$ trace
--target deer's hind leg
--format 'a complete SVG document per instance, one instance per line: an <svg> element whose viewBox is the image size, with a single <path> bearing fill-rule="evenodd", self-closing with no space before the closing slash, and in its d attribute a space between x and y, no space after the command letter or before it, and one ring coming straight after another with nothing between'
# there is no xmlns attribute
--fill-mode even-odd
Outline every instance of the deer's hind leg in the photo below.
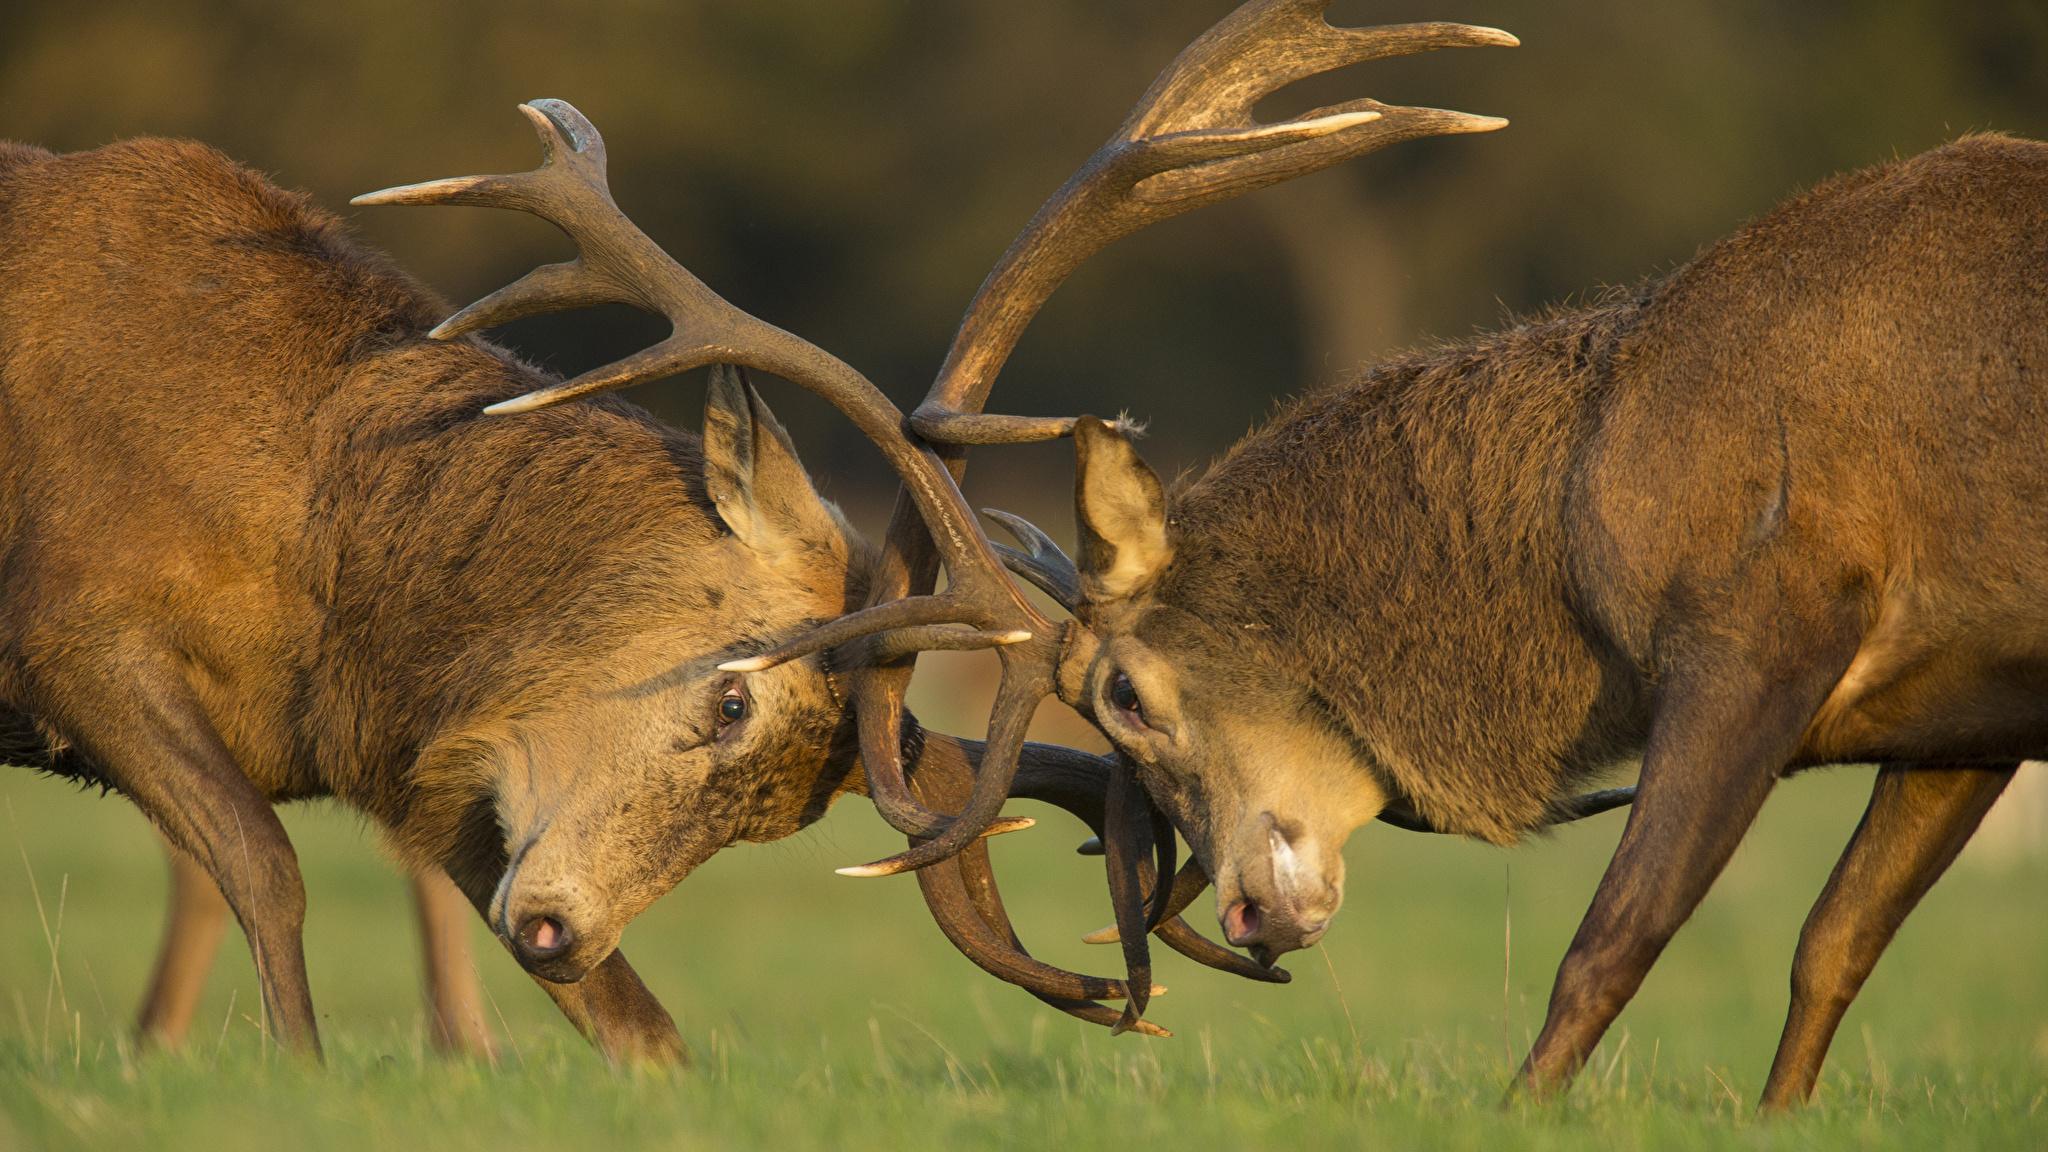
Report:
<svg viewBox="0 0 2048 1152"><path fill-rule="evenodd" d="M468 946L467 932L471 913L468 899L440 869L430 866L410 871L412 893L420 927L424 977L429 1008L434 1021L433 1037L436 1048L444 1052L494 1058L492 1036L485 1021L484 1007Z"/></svg>
<svg viewBox="0 0 2048 1152"><path fill-rule="evenodd" d="M144 1044L174 1049L182 1045L225 930L229 908L212 878L188 855L163 841L172 883L164 930L151 983L137 1022L138 1039Z"/></svg>
<svg viewBox="0 0 2048 1152"><path fill-rule="evenodd" d="M1879 771L1869 807L1803 928L1792 972L1789 1015L1759 1107L1768 1110L1787 1108L1809 1099L1833 1036L1845 1012L1905 918L1956 857L2009 782L2019 764L1975 767L1889 763Z"/></svg>

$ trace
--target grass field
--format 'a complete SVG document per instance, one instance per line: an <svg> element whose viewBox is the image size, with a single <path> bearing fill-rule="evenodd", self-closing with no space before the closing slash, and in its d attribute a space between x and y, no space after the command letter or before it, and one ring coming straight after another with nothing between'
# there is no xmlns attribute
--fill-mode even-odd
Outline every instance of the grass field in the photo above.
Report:
<svg viewBox="0 0 2048 1152"><path fill-rule="evenodd" d="M1540 1022L1550 977L1623 821L1613 813L1511 853L1369 826L1352 840L1348 905L1323 949L1291 957L1292 986L1249 985L1163 955L1164 995L1151 1012L1176 1038L1108 1037L983 976L949 948L923 913L910 878L856 881L830 873L899 844L857 798L801 838L725 852L634 924L624 947L695 1049L695 1070L671 1075L615 1070L593 1056L478 927L478 965L501 1016L499 1065L438 1060L424 1047L411 922L402 887L356 819L325 805L288 812L309 887L308 959L329 1062L315 1069L277 1057L258 1032L254 972L232 932L186 1052L136 1057L126 1039L159 928L165 873L147 829L128 805L10 769L0 777L0 1026L0 1147L329 1148L1172 1148L2048 1148L2048 868L1958 867L1909 923L1842 1028L1816 1108L1788 1120L1759 1121L1751 1113L1785 1009L1787 968L1801 918L1861 810L1870 770L1847 769L1789 781L1691 926L1678 938L1569 1100L1499 1110L1501 1086ZM1110 919L1098 861L1071 854L1084 832L1066 815L1019 802L1040 827L996 841L998 863L1027 941L1051 962L1112 971L1117 956L1076 939Z"/></svg>

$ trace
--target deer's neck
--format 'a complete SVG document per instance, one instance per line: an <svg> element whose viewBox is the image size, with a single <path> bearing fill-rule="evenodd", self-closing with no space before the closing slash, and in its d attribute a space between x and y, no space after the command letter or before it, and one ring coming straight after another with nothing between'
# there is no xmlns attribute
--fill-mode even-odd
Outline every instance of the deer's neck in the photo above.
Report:
<svg viewBox="0 0 2048 1152"><path fill-rule="evenodd" d="M1205 476L1174 495L1175 564L1161 593L1209 619L1242 616L1257 628L1265 656L1304 676L1364 750L1437 826L1507 843L1535 824L1559 792L1628 751L1630 700L1617 698L1600 644L1576 615L1568 522L1577 454L1598 415L1613 352L1643 306L1637 296L1379 366L1342 385L1305 398L1233 448Z"/></svg>

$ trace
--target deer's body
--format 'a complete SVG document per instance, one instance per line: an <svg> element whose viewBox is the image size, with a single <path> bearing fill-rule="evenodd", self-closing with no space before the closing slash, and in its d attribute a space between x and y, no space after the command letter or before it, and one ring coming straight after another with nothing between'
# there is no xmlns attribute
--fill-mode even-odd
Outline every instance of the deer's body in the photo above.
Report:
<svg viewBox="0 0 2048 1152"><path fill-rule="evenodd" d="M197 144L139 140L66 157L8 144L0 159L0 694L10 755L127 794L215 879L249 932L279 1029L293 1042L314 1043L297 934L305 897L271 802L332 795L374 817L410 863L443 868L508 939L543 911L574 940L570 955L520 954L534 974L582 984L542 982L577 1023L614 1051L679 1052L672 1024L611 947L618 927L719 845L786 834L822 812L853 766L838 706L818 666L744 686L711 666L841 611L859 591L864 551L810 489L761 408L737 484L757 521L784 530L771 551L730 531L706 494L706 471L732 462L611 398L516 419L481 419L481 407L546 382L542 375L480 342L425 339L446 308L411 280L349 242L335 220ZM746 722L727 727L717 714L720 690L745 697Z"/></svg>
<svg viewBox="0 0 2048 1152"><path fill-rule="evenodd" d="M1782 610L1855 642L1855 660L1816 712L1788 766L1880 760L2003 760L2048 751L2048 480L2026 447L2048 436L2048 146L1982 137L1826 184L1710 250L1688 267L1592 308L1539 320L1472 344L1414 354L1298 402L1170 498L1175 558L1153 596L1196 617L1247 624L1248 646L1297 663L1406 796L1439 828L1510 843L1584 777L1641 753L1650 733L1658 680L1690 656L1690 629L1733 631L1769 623L1759 609L1726 618L1759 583L1784 588Z"/></svg>
<svg viewBox="0 0 2048 1152"><path fill-rule="evenodd" d="M1273 954L1314 942L1341 901L1343 838L1384 806L1409 804L1436 827L1507 844L1536 826L1586 778L1640 755L1640 792L1621 846L1566 961L1525 1075L1554 1086L1589 1052L1725 862L1778 777L1807 765L1895 761L1801 944L1793 1016L1766 1099L1783 1104L1808 1092L1835 1023L1898 923L1959 849L2018 761L2048 755L2048 487L2036 457L2048 423L2048 145L1982 136L1830 182L1783 206L1660 281L1466 345L1414 354L1297 402L1194 480L1167 494L1099 424L1082 437L1083 575L1126 561L1116 588L1080 606L1100 645L1065 681L1095 687L1097 709L1216 878L1227 934Z"/></svg>

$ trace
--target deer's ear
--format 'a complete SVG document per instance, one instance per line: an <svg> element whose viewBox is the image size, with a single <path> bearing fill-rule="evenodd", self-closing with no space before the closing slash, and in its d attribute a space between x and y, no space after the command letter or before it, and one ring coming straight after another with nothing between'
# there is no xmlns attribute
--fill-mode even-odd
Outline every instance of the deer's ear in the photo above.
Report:
<svg viewBox="0 0 2048 1152"><path fill-rule="evenodd" d="M1152 469L1118 431L1094 417L1083 416L1073 430L1077 459L1076 490L1077 566L1085 599L1096 603L1123 598L1147 582L1170 562L1172 553L1167 540L1163 486Z"/></svg>
<svg viewBox="0 0 2048 1152"><path fill-rule="evenodd" d="M773 563L819 551L844 552L844 529L830 505L817 495L786 432L738 368L722 364L711 371L703 431L705 488L725 524L741 542Z"/></svg>

